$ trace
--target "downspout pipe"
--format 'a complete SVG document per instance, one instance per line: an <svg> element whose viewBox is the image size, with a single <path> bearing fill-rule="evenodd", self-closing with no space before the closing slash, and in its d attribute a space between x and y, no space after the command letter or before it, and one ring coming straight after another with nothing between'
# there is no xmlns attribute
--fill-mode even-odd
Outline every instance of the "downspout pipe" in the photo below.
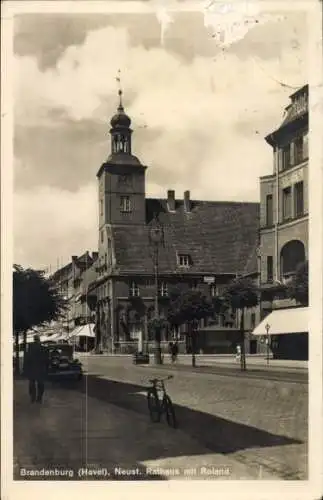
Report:
<svg viewBox="0 0 323 500"><path fill-rule="evenodd" d="M280 267L279 262L279 252L278 235L279 213L279 150L276 145L274 148L274 159L275 177L276 199L276 213L274 229L275 249L275 281L279 281L280 276L279 267Z"/></svg>

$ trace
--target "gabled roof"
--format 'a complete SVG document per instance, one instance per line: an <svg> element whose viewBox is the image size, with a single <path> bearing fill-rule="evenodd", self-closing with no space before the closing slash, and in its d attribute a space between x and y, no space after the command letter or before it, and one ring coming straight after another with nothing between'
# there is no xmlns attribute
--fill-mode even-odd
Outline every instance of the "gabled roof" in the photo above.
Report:
<svg viewBox="0 0 323 500"><path fill-rule="evenodd" d="M167 199L146 199L146 226L121 226L112 228L116 261L117 268L122 272L139 273L153 273L152 251L149 241L149 226L152 222L154 213L157 214L164 230L164 246L159 247L159 273L190 274L194 273L201 274L206 273L219 274L252 273L257 271L256 248L258 244L259 203L223 202L191 201L191 212L184 212L184 202L176 200L176 212L167 211ZM188 271L177 266L177 254L186 254L190 256L191 265Z"/></svg>
<svg viewBox="0 0 323 500"><path fill-rule="evenodd" d="M308 96L309 89L308 85L304 85L290 96L291 102L285 109L285 113L282 122L275 131L268 135L265 139L269 144L274 145L278 136L288 128L288 126L293 126L298 127L297 123L302 120L302 121L306 121L308 118L308 108L307 101L304 101L304 106L298 106L297 103L299 97L303 95L307 100Z"/></svg>
<svg viewBox="0 0 323 500"><path fill-rule="evenodd" d="M61 279L63 276L68 274L72 269L72 264L71 262L56 271L51 275L51 278L55 281Z"/></svg>
<svg viewBox="0 0 323 500"><path fill-rule="evenodd" d="M83 270L89 267L93 264L93 259L91 255L90 255L88 251L87 251L79 257L76 258L74 262L76 266L82 270Z"/></svg>
<svg viewBox="0 0 323 500"><path fill-rule="evenodd" d="M73 262L81 274L86 269L93 265L96 259L90 255L89 251L87 251L79 257L72 257L72 261L63 267L59 269L52 275L52 279L56 281L60 280L62 277L67 275L72 272L73 266Z"/></svg>

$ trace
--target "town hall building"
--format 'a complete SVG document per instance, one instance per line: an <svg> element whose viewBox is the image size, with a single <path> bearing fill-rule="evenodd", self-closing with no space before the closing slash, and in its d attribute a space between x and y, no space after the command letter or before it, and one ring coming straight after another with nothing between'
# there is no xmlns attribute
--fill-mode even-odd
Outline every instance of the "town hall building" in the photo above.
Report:
<svg viewBox="0 0 323 500"><path fill-rule="evenodd" d="M139 341L147 346L152 339L148 328L149 320L153 317L156 306L156 282L158 287L158 307L160 316L166 315L167 299L173 285L183 289L197 289L209 296L221 295L223 288L238 275L248 275L257 280L257 258L259 218L259 203L204 201L191 199L189 190L178 198L173 190L168 190L165 198L150 198L146 196L145 180L147 168L133 153L131 120L124 110L121 90L119 90L120 103L116 113L111 120L111 154L97 171L99 213L98 236L98 255L95 262L96 278L89 286L88 293L96 295L98 302L98 325L103 346L113 352L132 352ZM223 317L215 318L213 323L216 337L214 350L219 352L232 347L227 331L237 331L237 320L231 313ZM168 332L163 339L166 345L170 335L176 335L184 351L187 347L184 331ZM248 314L246 328L251 331L259 320L257 309ZM161 236L157 246L152 237L157 228ZM209 324L201 322L200 328L206 328Z"/></svg>

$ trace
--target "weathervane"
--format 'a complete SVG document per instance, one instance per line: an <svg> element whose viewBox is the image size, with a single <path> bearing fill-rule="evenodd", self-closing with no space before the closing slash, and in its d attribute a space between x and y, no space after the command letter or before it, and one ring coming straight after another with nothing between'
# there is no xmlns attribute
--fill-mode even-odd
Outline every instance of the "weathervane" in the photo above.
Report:
<svg viewBox="0 0 323 500"><path fill-rule="evenodd" d="M117 109L123 110L122 97L123 91L122 93L121 82L121 71L122 70L118 69L118 74L116 78L117 84L118 82L118 94L120 99L119 108Z"/></svg>

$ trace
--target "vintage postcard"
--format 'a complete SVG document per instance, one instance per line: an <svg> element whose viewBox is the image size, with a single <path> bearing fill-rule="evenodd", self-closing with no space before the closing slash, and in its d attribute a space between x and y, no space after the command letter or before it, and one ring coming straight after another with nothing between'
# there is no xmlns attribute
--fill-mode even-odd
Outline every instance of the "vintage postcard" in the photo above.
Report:
<svg viewBox="0 0 323 500"><path fill-rule="evenodd" d="M322 493L322 182L322 2L211 1L4 2L2 20L2 313L1 321L2 453L2 498L75 498L80 495L109 497L198 495L239 498L319 498Z"/></svg>

